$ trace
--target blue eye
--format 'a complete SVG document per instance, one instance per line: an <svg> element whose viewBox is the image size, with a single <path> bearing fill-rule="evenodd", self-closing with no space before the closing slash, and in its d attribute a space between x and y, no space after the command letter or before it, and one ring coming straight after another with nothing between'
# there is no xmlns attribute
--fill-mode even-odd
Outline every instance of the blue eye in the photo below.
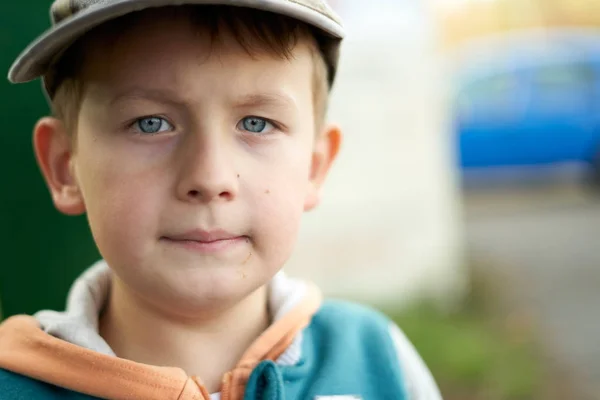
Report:
<svg viewBox="0 0 600 400"><path fill-rule="evenodd" d="M163 118L157 117L146 117L137 120L134 125L137 131L142 134L149 135L156 134L162 132L168 131L173 129L172 125L167 121Z"/></svg>
<svg viewBox="0 0 600 400"><path fill-rule="evenodd" d="M274 128L272 124L266 120L262 118L256 117L247 117L240 121L241 125L241 129L245 130L252 133L267 133Z"/></svg>

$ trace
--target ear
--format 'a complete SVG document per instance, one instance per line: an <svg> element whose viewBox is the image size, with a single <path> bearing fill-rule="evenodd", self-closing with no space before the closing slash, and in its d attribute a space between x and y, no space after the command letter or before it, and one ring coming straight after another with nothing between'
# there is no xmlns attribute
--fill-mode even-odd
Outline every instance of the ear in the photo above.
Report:
<svg viewBox="0 0 600 400"><path fill-rule="evenodd" d="M84 202L75 175L72 142L67 133L62 122L55 118L48 117L40 119L34 128L34 148L38 164L50 190L55 207L61 212L68 215L79 215L85 212Z"/></svg>
<svg viewBox="0 0 600 400"><path fill-rule="evenodd" d="M330 125L325 128L317 137L313 151L308 191L305 199L304 210L309 211L315 208L320 203L320 190L328 174L329 170L339 151L342 139L342 134L340 128L336 126Z"/></svg>

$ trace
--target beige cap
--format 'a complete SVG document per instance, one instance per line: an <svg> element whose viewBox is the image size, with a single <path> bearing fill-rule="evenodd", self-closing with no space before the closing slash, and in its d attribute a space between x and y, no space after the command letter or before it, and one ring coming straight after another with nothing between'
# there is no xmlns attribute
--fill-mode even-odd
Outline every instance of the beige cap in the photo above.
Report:
<svg viewBox="0 0 600 400"><path fill-rule="evenodd" d="M30 44L17 58L9 71L8 78L13 83L27 82L46 75L59 55L69 46L89 30L103 23L129 13L153 7L176 5L225 5L251 8L273 12L302 21L317 28L333 39L333 45L324 55L332 73L331 82L336 71L339 55L339 44L344 36L344 30L340 19L324 0L55 0L51 7L52 27Z"/></svg>

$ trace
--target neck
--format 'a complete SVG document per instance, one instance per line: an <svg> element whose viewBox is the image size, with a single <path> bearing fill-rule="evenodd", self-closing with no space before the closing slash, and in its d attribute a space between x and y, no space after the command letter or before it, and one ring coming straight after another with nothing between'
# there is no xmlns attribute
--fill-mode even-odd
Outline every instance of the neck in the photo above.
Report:
<svg viewBox="0 0 600 400"><path fill-rule="evenodd" d="M234 368L244 353L269 325L269 317L266 287L261 288L233 307L223 312L194 321L171 318L153 309L130 293L119 280L114 278L109 301L100 321L100 333L118 357L149 365L178 367L184 370L188 375L200 378L211 393L219 392L223 375Z"/></svg>

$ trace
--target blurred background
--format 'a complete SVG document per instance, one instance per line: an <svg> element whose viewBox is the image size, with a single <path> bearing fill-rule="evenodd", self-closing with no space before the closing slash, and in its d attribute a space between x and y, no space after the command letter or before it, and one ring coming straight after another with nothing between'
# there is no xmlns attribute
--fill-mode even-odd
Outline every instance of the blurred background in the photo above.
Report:
<svg viewBox="0 0 600 400"><path fill-rule="evenodd" d="M595 251L600 225L600 1L587 0L329 0L345 20L348 31L338 79L331 102L330 118L341 125L346 135L341 155L325 188L322 207L306 216L296 252L286 267L289 273L315 280L328 295L367 301L392 316L411 338L436 377L445 399L600 399L600 323L596 317L600 301L600 251ZM3 191L0 228L0 318L45 309L62 309L72 280L99 257L83 218L67 218L55 211L37 168L31 146L31 128L39 116L48 112L38 81L15 87L0 79L3 131L0 135ZM0 70L6 71L17 54L48 25L49 0L6 3L0 16Z"/></svg>

